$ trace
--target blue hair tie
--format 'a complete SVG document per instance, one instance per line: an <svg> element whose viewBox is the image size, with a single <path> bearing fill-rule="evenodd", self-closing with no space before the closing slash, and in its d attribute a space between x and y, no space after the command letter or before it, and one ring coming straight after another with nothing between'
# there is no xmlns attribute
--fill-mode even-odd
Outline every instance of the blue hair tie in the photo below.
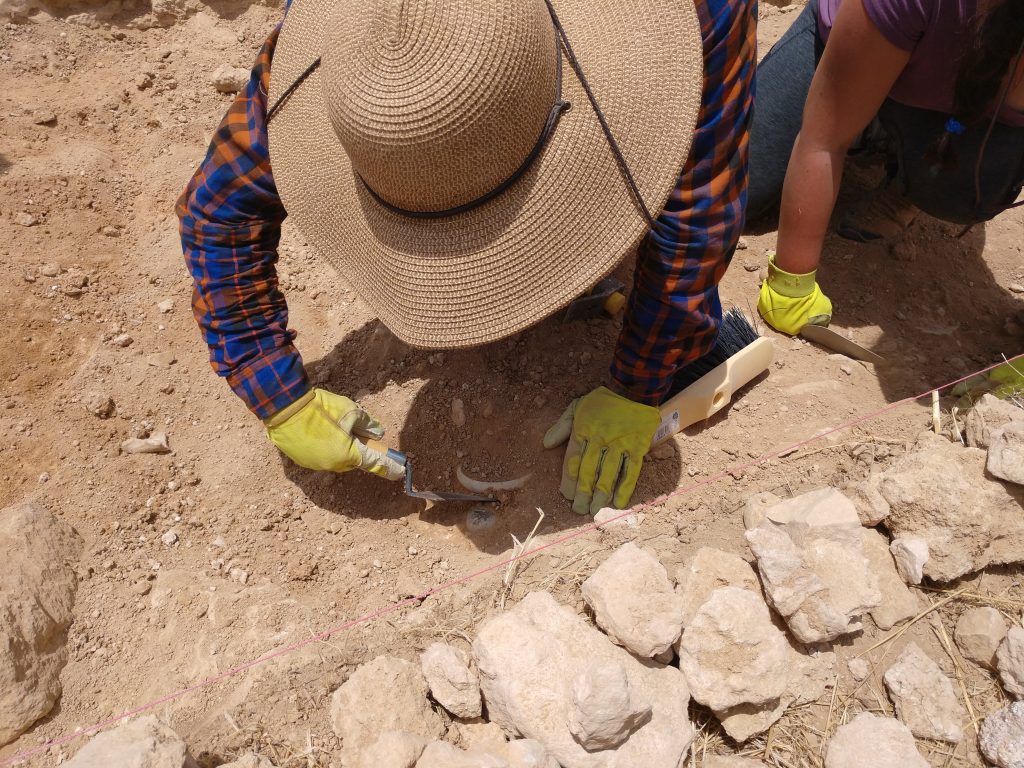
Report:
<svg viewBox="0 0 1024 768"><path fill-rule="evenodd" d="M966 131L966 127L954 117L949 117L945 124L945 131L951 134L958 135L962 134Z"/></svg>

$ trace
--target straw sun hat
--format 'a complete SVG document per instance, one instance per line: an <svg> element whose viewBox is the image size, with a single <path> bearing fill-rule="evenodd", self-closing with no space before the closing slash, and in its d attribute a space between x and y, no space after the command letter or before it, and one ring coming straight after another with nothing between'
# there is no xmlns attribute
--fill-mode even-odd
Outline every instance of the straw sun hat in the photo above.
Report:
<svg viewBox="0 0 1024 768"><path fill-rule="evenodd" d="M703 67L700 28L693 0L293 0L272 63L269 138L274 177L284 203L303 235L340 271L395 335L417 347L469 347L508 336L559 310L615 268L648 229L647 216L660 213L688 154L701 98Z"/></svg>

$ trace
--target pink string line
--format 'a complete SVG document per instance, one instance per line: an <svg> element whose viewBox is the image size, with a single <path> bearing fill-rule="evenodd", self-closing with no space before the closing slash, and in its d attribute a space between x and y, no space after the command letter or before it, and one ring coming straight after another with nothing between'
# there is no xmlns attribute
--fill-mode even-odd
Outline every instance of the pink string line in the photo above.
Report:
<svg viewBox="0 0 1024 768"><path fill-rule="evenodd" d="M1009 362L1024 358L1022 354L999 363L994 364L948 383L898 401L781 449L777 449L745 462L729 466L718 473L688 486L680 487L651 501L638 504L601 523L592 523L573 530L549 542L432 588L419 595L407 598L324 631L304 640L299 641L149 702L31 749L26 750L0 763L0 768L4 768L115 724L122 720L145 712L199 690L203 689L255 667L313 644L356 626L420 603L428 597L468 582L516 562L530 558L542 552L623 519L636 512L660 506L671 499L717 482L734 472L751 468L767 460L783 456L835 433L849 429L928 396L933 392L948 389Z"/></svg>

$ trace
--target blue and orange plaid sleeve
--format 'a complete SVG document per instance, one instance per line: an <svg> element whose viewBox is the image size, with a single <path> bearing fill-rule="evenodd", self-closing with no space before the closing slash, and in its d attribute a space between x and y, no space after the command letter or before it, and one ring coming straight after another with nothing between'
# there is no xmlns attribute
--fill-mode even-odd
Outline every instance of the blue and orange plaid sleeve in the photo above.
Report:
<svg viewBox="0 0 1024 768"><path fill-rule="evenodd" d="M212 367L259 418L267 418L303 395L310 387L300 355L293 345L294 333L287 328L288 313L285 298L278 286L276 266L281 224L286 215L275 185L270 165L266 125L266 103L271 61L280 27L276 28L261 48L247 85L228 110L214 136L206 157L176 204L184 258L194 281L192 309L208 346Z"/></svg>
<svg viewBox="0 0 1024 768"><path fill-rule="evenodd" d="M757 0L699 0L696 4L701 21L705 70L702 103L690 152L664 211L640 247L632 290L611 368L612 385L623 394L640 402L658 406L666 395L677 370L712 350L723 314L717 289L743 229L746 203L748 139L753 106L756 59Z"/></svg>

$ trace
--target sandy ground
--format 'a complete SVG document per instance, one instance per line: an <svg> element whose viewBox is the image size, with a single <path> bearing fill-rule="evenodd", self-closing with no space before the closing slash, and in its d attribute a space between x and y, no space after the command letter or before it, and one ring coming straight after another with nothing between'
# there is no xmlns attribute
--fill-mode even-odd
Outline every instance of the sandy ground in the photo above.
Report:
<svg viewBox="0 0 1024 768"><path fill-rule="evenodd" d="M138 12L120 11L108 22L41 12L0 29L0 136L0 251L5 269L0 298L8 328L0 349L0 504L35 497L69 521L86 540L63 696L53 715L0 754L4 758L496 561L546 513L538 534L550 538L582 525L556 493L562 455L540 449L540 437L568 401L600 383L618 330L610 319L564 325L557 320L489 348L439 355L409 348L385 331L339 277L286 225L280 268L300 349L318 384L357 397L388 426L393 442L414 456L418 485L453 488L456 466L492 479L534 473L525 490L502 499L493 529L469 531L465 504L427 510L376 478L319 476L289 465L267 441L259 423L212 373L189 307L191 284L181 259L173 206L230 100L207 83L219 64L247 66L280 13L273 7L219 1L167 28L140 29ZM1024 280L1020 209L956 239L956 228L924 217L896 244L859 245L830 237L821 277L836 306L835 325L887 357L886 367L847 365L824 350L773 334L777 362L724 415L679 437L646 468L635 500L649 499L986 365L1022 350L1021 299L1009 287ZM355 665L383 652L409 656L439 636L458 643L494 605L540 586L579 604L578 584L616 543L633 536L655 548L670 567L704 544L745 552L738 506L759 489L790 492L866 476L873 463L887 466L928 422L927 408L917 404L686 494L648 512L638 531L588 534L528 562L509 589L502 584L503 569L159 708L210 766L253 744L281 765L329 765L337 744L327 720L326 698ZM728 303L752 309L766 252L775 243L771 222L748 234L721 288ZM842 715L833 699L804 709L782 721L812 743ZM173 452L163 456L120 456L121 440L150 431L167 431ZM1020 596L1020 570L976 576L972 591ZM978 764L973 744L930 747L934 766ZM870 694L839 686L848 707L888 708L876 677ZM761 32L765 50L794 17L766 6ZM996 707L1000 696L988 677L970 681L980 715ZM854 168L840 205L863 196L878 172ZM92 415L83 401L93 392L114 399L117 412L107 420ZM906 635L937 650L934 631L924 622ZM464 400L468 419L461 429L450 418L453 398ZM56 748L31 765L55 765L63 752ZM882 636L873 630L853 644L862 650ZM773 747L761 741L749 751L770 759ZM124 348L112 340L125 332L134 341ZM172 529L179 539L169 547L161 538ZM723 748L709 730L704 746Z"/></svg>

